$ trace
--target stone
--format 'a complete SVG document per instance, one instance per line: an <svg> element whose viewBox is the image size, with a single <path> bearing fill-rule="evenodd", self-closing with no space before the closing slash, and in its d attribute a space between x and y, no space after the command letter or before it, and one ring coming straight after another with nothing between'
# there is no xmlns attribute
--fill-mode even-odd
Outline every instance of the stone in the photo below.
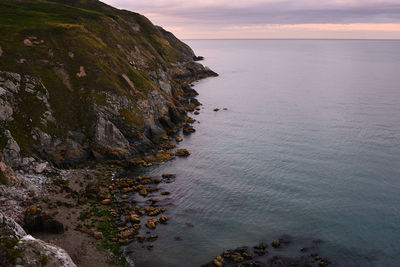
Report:
<svg viewBox="0 0 400 267"><path fill-rule="evenodd" d="M158 235L151 235L145 239L147 240L145 241L151 242L155 241L158 237Z"/></svg>
<svg viewBox="0 0 400 267"><path fill-rule="evenodd" d="M319 267L323 267L328 266L329 263L327 261L323 260L319 261Z"/></svg>
<svg viewBox="0 0 400 267"><path fill-rule="evenodd" d="M276 248L280 247L280 241L279 240L275 240L271 243L272 247Z"/></svg>
<svg viewBox="0 0 400 267"><path fill-rule="evenodd" d="M24 39L23 43L25 43L23 44L27 46L31 46L34 44L28 39Z"/></svg>
<svg viewBox="0 0 400 267"><path fill-rule="evenodd" d="M164 195L169 195L170 193L171 192L164 191L159 194Z"/></svg>
<svg viewBox="0 0 400 267"><path fill-rule="evenodd" d="M130 217L131 222L134 223L139 223L140 221L140 217L139 216L135 214L131 214Z"/></svg>
<svg viewBox="0 0 400 267"><path fill-rule="evenodd" d="M216 108L212 110L215 112L217 112L221 109L218 108Z"/></svg>
<svg viewBox="0 0 400 267"><path fill-rule="evenodd" d="M103 239L103 235L102 232L94 232L93 235L96 239Z"/></svg>
<svg viewBox="0 0 400 267"><path fill-rule="evenodd" d="M199 111L196 111L192 114L197 115L201 114L200 113Z"/></svg>
<svg viewBox="0 0 400 267"><path fill-rule="evenodd" d="M180 136L176 136L175 138L176 142L182 142L183 140L184 139Z"/></svg>
<svg viewBox="0 0 400 267"><path fill-rule="evenodd" d="M48 162L42 162L44 163L40 163L35 166L35 172L39 174L44 172L48 167Z"/></svg>
<svg viewBox="0 0 400 267"><path fill-rule="evenodd" d="M213 262L214 265L218 267L222 267L223 265L223 263L217 259L214 259Z"/></svg>
<svg viewBox="0 0 400 267"><path fill-rule="evenodd" d="M151 229L155 229L156 227L157 219L153 218L149 218L145 225L146 225L147 228Z"/></svg>
<svg viewBox="0 0 400 267"><path fill-rule="evenodd" d="M120 197L123 199L127 199L128 197L128 195L124 194Z"/></svg>
<svg viewBox="0 0 400 267"><path fill-rule="evenodd" d="M176 175L167 173L163 173L162 176L162 178L171 179L172 178L176 178Z"/></svg>
<svg viewBox="0 0 400 267"><path fill-rule="evenodd" d="M140 190L139 193L140 195L144 197L148 195L148 191L144 188Z"/></svg>
<svg viewBox="0 0 400 267"><path fill-rule="evenodd" d="M1 99L0 100L0 122L3 121L9 121L12 119L13 111L12 107L11 106L8 102ZM3 90L5 91L4 88Z"/></svg>
<svg viewBox="0 0 400 267"><path fill-rule="evenodd" d="M26 235L17 243L16 248L23 250L21 257L21 262L20 266L43 266L43 256L47 257L46 258L46 266L63 267L76 267L76 266L66 251L56 246L34 238L30 235Z"/></svg>
<svg viewBox="0 0 400 267"><path fill-rule="evenodd" d="M105 199L101 201L101 204L105 205L109 205L111 202L111 200L109 199Z"/></svg>
<svg viewBox="0 0 400 267"><path fill-rule="evenodd" d="M191 154L190 153L187 149L178 149L175 153L176 156L181 157L187 157Z"/></svg>
<svg viewBox="0 0 400 267"><path fill-rule="evenodd" d="M76 77L82 78L80 77L85 77L86 75L85 68L82 66L80 66L80 72L76 74L78 76Z"/></svg>
<svg viewBox="0 0 400 267"><path fill-rule="evenodd" d="M195 132L195 128L194 130L193 126L186 124L183 126L183 133L187 135L188 134L194 133Z"/></svg>
<svg viewBox="0 0 400 267"><path fill-rule="evenodd" d="M164 215L161 215L159 219L159 222L162 223L166 223L168 221L168 217Z"/></svg>

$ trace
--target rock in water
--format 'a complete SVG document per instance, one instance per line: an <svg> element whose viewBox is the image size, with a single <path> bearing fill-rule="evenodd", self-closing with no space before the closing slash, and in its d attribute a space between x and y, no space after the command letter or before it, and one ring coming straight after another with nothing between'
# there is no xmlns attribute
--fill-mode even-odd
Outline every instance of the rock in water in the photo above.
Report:
<svg viewBox="0 0 400 267"><path fill-rule="evenodd" d="M271 245L272 245L272 247L276 248L280 247L280 241L278 240L274 240Z"/></svg>
<svg viewBox="0 0 400 267"><path fill-rule="evenodd" d="M187 149L178 149L175 153L176 156L183 157L187 157L191 154L190 153Z"/></svg>

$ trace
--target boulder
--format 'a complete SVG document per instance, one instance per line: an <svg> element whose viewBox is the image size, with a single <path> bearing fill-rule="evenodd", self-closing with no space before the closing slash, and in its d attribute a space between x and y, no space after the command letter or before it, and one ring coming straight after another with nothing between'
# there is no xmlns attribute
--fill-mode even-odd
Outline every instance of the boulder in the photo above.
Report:
<svg viewBox="0 0 400 267"><path fill-rule="evenodd" d="M168 219L168 217L164 215L161 215L159 219L159 222L162 223L166 223Z"/></svg>
<svg viewBox="0 0 400 267"><path fill-rule="evenodd" d="M272 247L276 248L280 247L280 241L279 240L275 240L271 243Z"/></svg>
<svg viewBox="0 0 400 267"><path fill-rule="evenodd" d="M109 198L103 200L102 199L101 204L105 205L109 205L111 203L111 199L107 199Z"/></svg>
<svg viewBox="0 0 400 267"><path fill-rule="evenodd" d="M175 153L176 156L181 157L187 157L191 154L190 153L187 149L178 149Z"/></svg>

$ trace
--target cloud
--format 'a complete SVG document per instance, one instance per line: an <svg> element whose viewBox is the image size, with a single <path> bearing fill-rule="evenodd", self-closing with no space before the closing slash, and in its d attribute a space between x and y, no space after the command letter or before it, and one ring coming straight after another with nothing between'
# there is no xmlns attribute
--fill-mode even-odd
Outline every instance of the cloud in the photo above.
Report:
<svg viewBox="0 0 400 267"><path fill-rule="evenodd" d="M394 0L241 0L193 0L189 1L173 0L137 0L133 1L125 0L105 0L108 4L141 13L149 17L153 22L169 29L189 29L204 32L208 30L210 32L224 28L243 26L254 27L265 25L328 24L393 24L400 23L400 0Z"/></svg>
<svg viewBox="0 0 400 267"><path fill-rule="evenodd" d="M131 10L136 10L143 13L149 13L158 14L165 17L172 17L199 22L217 23L226 24L285 24L308 23L343 23L400 22L400 1L388 0L384 1L374 0L346 0L321 1L315 0L249 0L245 1L225 0L214 1L206 0L179 1L175 0L160 0L148 1L138 0L134 1L114 0L107 0L108 3Z"/></svg>

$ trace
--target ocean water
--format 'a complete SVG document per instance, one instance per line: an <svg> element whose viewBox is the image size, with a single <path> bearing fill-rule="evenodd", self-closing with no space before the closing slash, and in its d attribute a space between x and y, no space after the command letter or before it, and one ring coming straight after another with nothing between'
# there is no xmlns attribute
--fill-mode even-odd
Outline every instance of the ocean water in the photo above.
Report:
<svg viewBox="0 0 400 267"><path fill-rule="evenodd" d="M161 164L142 170L144 174L159 175L165 171L178 175L173 183L161 185L172 194L161 198L166 206L170 224L158 226L154 232L160 236L150 252L133 243L129 249L136 266L198 266L209 261L225 249L254 245L263 240L268 242L287 234L293 241L293 252L315 239L321 239L320 254L326 256L338 266L400 266L400 41L356 40L186 40L196 53L207 58L202 63L219 73L219 77L206 79L196 83L194 88L200 93L198 98L203 104L200 115L194 116L200 123L195 123L196 133L186 138L178 147L190 149L190 157ZM214 112L215 107L229 109Z"/></svg>

